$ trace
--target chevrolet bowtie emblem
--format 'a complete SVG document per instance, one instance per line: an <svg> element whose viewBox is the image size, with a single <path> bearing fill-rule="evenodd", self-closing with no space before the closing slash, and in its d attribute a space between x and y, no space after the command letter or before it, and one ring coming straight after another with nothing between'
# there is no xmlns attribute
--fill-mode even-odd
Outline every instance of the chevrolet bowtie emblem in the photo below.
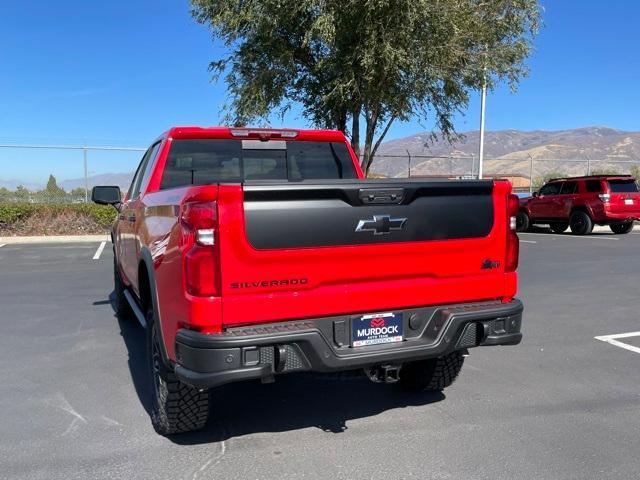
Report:
<svg viewBox="0 0 640 480"><path fill-rule="evenodd" d="M389 215L374 215L372 220L359 220L358 224L355 230L357 232L372 232L376 235L388 234L394 231L402 230L407 220L406 218L393 218Z"/></svg>

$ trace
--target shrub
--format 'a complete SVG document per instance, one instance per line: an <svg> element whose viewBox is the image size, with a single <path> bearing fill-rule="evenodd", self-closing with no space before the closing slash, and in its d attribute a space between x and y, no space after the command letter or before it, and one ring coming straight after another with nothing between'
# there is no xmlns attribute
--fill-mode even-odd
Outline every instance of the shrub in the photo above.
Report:
<svg viewBox="0 0 640 480"><path fill-rule="evenodd" d="M106 230L110 227L116 216L116 212L113 207L93 204L40 204L18 203L0 203L0 226L10 226L21 220L25 220L35 213L39 213L52 218L69 213L74 213L84 215Z"/></svg>

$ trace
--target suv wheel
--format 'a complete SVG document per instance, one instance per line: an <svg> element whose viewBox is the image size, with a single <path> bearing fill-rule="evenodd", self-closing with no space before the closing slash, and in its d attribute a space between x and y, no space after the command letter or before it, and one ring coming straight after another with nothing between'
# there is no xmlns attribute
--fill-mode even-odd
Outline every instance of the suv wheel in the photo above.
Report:
<svg viewBox="0 0 640 480"><path fill-rule="evenodd" d="M527 213L523 211L519 211L517 214L516 219L516 231L519 232L524 232L528 230L530 226L530 219Z"/></svg>
<svg viewBox="0 0 640 480"><path fill-rule="evenodd" d="M593 223L591 219L588 214L584 211L576 211L571 214L569 223L572 232L577 235L586 235L592 232L593 228Z"/></svg>
<svg viewBox="0 0 640 480"><path fill-rule="evenodd" d="M197 430L203 427L207 422L209 410L209 393L185 384L178 380L172 368L165 364L160 348L160 338L152 307L147 313L147 357L149 361L149 371L151 379L151 391L152 395L151 414L152 423L156 431L163 435L169 435Z"/></svg>
<svg viewBox="0 0 640 480"><path fill-rule="evenodd" d="M116 314L119 319L131 321L135 318L130 306L124 294L126 288L120 275L114 250L114 297L115 295L114 303L115 303L114 307Z"/></svg>
<svg viewBox="0 0 640 480"><path fill-rule="evenodd" d="M400 384L406 389L419 392L424 391L439 391L451 385L457 377L464 363L464 357L460 351L455 351L451 353L438 358L412 362L404 365L400 372Z"/></svg>
<svg viewBox="0 0 640 480"><path fill-rule="evenodd" d="M558 234L562 233L566 231L570 223L566 222L556 222L558 223L554 223L550 224L550 227L553 232Z"/></svg>
<svg viewBox="0 0 640 480"><path fill-rule="evenodd" d="M623 222L621 223L610 224L610 228L614 234L625 234L629 233L633 230L633 226L634 226L633 222Z"/></svg>

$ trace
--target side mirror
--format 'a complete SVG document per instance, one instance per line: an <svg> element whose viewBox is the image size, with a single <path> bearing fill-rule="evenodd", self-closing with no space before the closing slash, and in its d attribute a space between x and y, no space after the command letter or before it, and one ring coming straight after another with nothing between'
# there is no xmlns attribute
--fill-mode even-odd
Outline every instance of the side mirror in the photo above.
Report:
<svg viewBox="0 0 640 480"><path fill-rule="evenodd" d="M91 200L97 204L107 205L111 205L116 206L121 203L121 192L119 186L95 186L92 190Z"/></svg>
<svg viewBox="0 0 640 480"><path fill-rule="evenodd" d="M535 198L539 197L539 193L538 191L534 191L532 195L533 195L534 199Z"/></svg>

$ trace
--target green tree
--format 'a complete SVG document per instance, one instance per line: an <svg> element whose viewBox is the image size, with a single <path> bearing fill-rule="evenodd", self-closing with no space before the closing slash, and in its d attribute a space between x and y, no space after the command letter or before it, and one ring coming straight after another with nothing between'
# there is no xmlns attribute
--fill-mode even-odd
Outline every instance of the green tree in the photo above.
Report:
<svg viewBox="0 0 640 480"><path fill-rule="evenodd" d="M10 200L13 195L11 191L4 187L0 187L0 202L2 201L6 201Z"/></svg>
<svg viewBox="0 0 640 480"><path fill-rule="evenodd" d="M536 177L533 182L534 188L539 188L550 180L554 178L563 178L567 176L565 173L557 171L552 171L540 176Z"/></svg>
<svg viewBox="0 0 640 480"><path fill-rule="evenodd" d="M451 117L468 105L470 92L481 88L485 81L490 90L499 82L507 81L513 89L527 71L524 61L529 54L532 39L539 26L540 8L536 0L262 0L190 0L196 20L211 27L215 36L223 40L231 53L212 62L210 66L215 79L224 74L230 96L225 121L238 126L257 120L265 121L274 110L284 115L294 103L301 104L304 116L317 126L339 129L350 135L353 148L363 156L362 166L367 173L377 149L393 122L417 118L434 122L437 130L449 141L457 138ZM360 142L361 120L364 124L364 143Z"/></svg>
<svg viewBox="0 0 640 480"><path fill-rule="evenodd" d="M70 194L75 197L80 197L84 198L86 193L85 188L81 187L78 187L71 190Z"/></svg>
<svg viewBox="0 0 640 480"><path fill-rule="evenodd" d="M18 185L14 193L14 197L19 200L22 201L28 201L30 197L30 192L22 185Z"/></svg>
<svg viewBox="0 0 640 480"><path fill-rule="evenodd" d="M50 173L45 190L47 193L54 194L65 193L64 190L57 185L57 181L55 177L51 174Z"/></svg>
<svg viewBox="0 0 640 480"><path fill-rule="evenodd" d="M57 185L57 179L52 175L50 175L47 182L45 189L37 193L38 201L49 201L53 200L57 202L61 200L66 194L65 190Z"/></svg>

